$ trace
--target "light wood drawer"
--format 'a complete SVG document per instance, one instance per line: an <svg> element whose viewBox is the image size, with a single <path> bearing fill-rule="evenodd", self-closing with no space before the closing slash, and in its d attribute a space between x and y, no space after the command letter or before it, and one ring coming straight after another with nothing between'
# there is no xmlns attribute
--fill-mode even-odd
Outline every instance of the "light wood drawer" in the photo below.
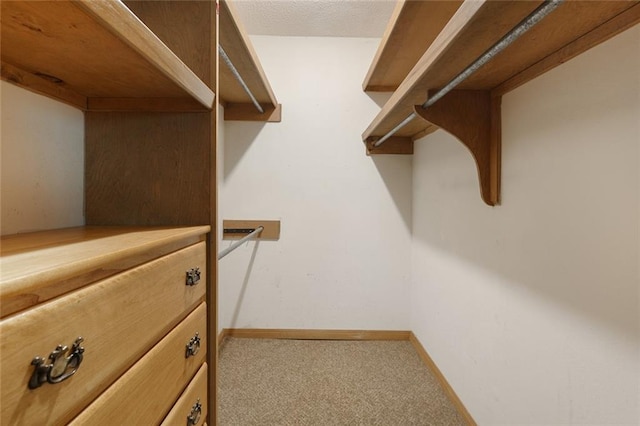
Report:
<svg viewBox="0 0 640 426"><path fill-rule="evenodd" d="M89 425L156 425L160 423L206 358L206 304L203 303L186 318L119 379L71 422L72 426ZM197 331L201 339L200 349L196 355L185 358L186 346Z"/></svg>
<svg viewBox="0 0 640 426"><path fill-rule="evenodd" d="M0 350L2 355L0 396L2 403L1 424L19 424L38 425L63 423L70 420L120 376L204 299L206 276L202 276L199 284L192 286L185 286L185 271L199 266L203 274L206 270L206 252L204 243L199 243L104 280L0 321ZM57 345L71 345L78 336L84 337L84 358L76 374L59 384L46 383L35 389L28 389L27 385L34 370L32 359L37 356L47 358Z"/></svg>
<svg viewBox="0 0 640 426"><path fill-rule="evenodd" d="M162 426L190 426L201 425L205 422L207 414L207 364L204 364L200 369L189 385L185 390L162 423ZM188 416L192 415L195 403L200 403L200 415L197 423L188 422Z"/></svg>
<svg viewBox="0 0 640 426"><path fill-rule="evenodd" d="M111 227L98 227L88 226L5 236L0 237L0 267L1 273L0 298L0 314L2 318L93 283L204 240L206 233L210 231L208 226L169 228Z"/></svg>

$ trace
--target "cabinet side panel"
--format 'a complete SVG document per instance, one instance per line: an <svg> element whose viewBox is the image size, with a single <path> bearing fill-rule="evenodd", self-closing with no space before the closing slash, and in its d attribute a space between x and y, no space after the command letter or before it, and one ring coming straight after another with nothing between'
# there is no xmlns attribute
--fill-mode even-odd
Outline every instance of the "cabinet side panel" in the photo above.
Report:
<svg viewBox="0 0 640 426"><path fill-rule="evenodd" d="M217 257L218 249L218 173L219 169L218 156L218 125L223 126L219 97L215 102L211 117L211 124L212 128L210 146L211 151L210 192L210 201L211 209L210 220L211 230L209 234L208 273L207 303L208 309L208 339L209 344L207 353L208 373L208 388L207 392L208 408L207 425L218 426L218 388L217 384L218 370L218 356L219 352L218 343L218 261ZM211 79L215 93L220 93L218 50L219 42L219 26L218 1L216 0L211 3L212 39L211 48Z"/></svg>
<svg viewBox="0 0 640 426"><path fill-rule="evenodd" d="M210 113L179 114L175 113L126 113L110 112L106 113L88 112L85 119L86 142L85 147L85 196L86 224L91 225L187 225L208 224L210 220Z"/></svg>

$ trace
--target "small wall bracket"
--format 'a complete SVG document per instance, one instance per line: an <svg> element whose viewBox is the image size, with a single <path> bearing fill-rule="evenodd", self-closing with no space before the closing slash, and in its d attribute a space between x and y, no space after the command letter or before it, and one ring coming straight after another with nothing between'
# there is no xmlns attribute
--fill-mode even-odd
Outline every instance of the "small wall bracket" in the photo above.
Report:
<svg viewBox="0 0 640 426"><path fill-rule="evenodd" d="M264 112L258 112L253 104L247 103L228 103L224 105L224 121L245 121L268 122L281 122L282 110L282 105L278 103L275 107L267 104L262 105Z"/></svg>
<svg viewBox="0 0 640 426"><path fill-rule="evenodd" d="M377 147L375 145L376 140L380 138L374 137L369 137L365 143L367 156L383 154L390 154L413 155L414 151L414 143L411 137L402 137L392 136L383 144Z"/></svg>
<svg viewBox="0 0 640 426"><path fill-rule="evenodd" d="M280 220L223 220L223 231L222 240L236 240L241 239L261 226L264 228L255 239L258 240L278 240L280 236Z"/></svg>
<svg viewBox="0 0 640 426"><path fill-rule="evenodd" d="M414 107L416 114L425 120L449 132L462 142L470 151L477 165L481 194L482 198L486 204L493 206L500 203L501 157L501 96L493 96L489 90L452 90L435 104L425 109L418 105Z"/></svg>

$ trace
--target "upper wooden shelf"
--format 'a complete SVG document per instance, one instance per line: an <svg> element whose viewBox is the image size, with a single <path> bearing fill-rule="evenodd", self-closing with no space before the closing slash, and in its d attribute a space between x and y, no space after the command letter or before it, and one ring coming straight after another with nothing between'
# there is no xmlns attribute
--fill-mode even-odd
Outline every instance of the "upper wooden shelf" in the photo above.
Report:
<svg viewBox="0 0 640 426"><path fill-rule="evenodd" d="M397 2L378 49L363 83L363 90L375 92L390 92L395 91L463 2L460 0L430 1L402 0Z"/></svg>
<svg viewBox="0 0 640 426"><path fill-rule="evenodd" d="M119 0L93 1L3 1L1 2L2 72L3 79L85 110L210 110L216 94L188 67L141 21Z"/></svg>
<svg viewBox="0 0 640 426"><path fill-rule="evenodd" d="M219 64L219 83L220 99L225 107L225 120L272 121L280 121L281 107L278 103L251 43L238 18L232 3L227 0L220 0L219 35L220 44L252 93L265 112L261 114L255 107L250 98L232 73L228 66L221 60Z"/></svg>
<svg viewBox="0 0 640 426"><path fill-rule="evenodd" d="M444 86L540 5L541 1L468 0L463 2L444 27L428 46L423 43L432 36L417 36L412 26L419 25L426 15L434 17L433 25L442 27L442 22L454 7L448 2L405 2L398 6L365 83L365 87L394 87L398 78L406 71L394 71L393 61L400 56L399 50L408 50L413 57L421 49L425 52L402 81L395 92L363 134L363 140L370 142L386 134L414 111L414 106L423 104L427 100L429 93ZM499 54L460 85L457 89L489 91L493 97L502 95L632 26L640 21L640 3L636 1L574 1L568 0ZM369 153L409 152L404 145L439 128L417 115L410 123L395 134L395 139L374 149L369 143ZM401 63L397 68L402 70L407 64ZM407 26L405 31L399 25Z"/></svg>

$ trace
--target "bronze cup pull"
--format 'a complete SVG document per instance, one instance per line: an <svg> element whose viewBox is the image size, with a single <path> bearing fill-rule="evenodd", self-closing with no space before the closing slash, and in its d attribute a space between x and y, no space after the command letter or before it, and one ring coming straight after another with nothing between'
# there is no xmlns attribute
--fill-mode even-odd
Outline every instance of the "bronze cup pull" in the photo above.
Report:
<svg viewBox="0 0 640 426"><path fill-rule="evenodd" d="M35 357L31 363L35 368L28 384L29 389L36 389L46 382L53 384L59 383L67 379L76 373L83 359L84 347L80 346L84 339L82 337L78 337L73 344L70 351L67 346L59 345L49 355L50 364L45 364L45 359L40 357ZM68 356L64 355L68 352Z"/></svg>
<svg viewBox="0 0 640 426"><path fill-rule="evenodd" d="M200 399L198 398L196 403L193 405L190 413L187 417L187 426L194 426L199 422L202 412L202 404L200 403Z"/></svg>
<svg viewBox="0 0 640 426"><path fill-rule="evenodd" d="M200 281L201 275L200 269L197 267L189 269L186 273L186 280L185 284L188 286L194 286Z"/></svg>
<svg viewBox="0 0 640 426"><path fill-rule="evenodd" d="M190 356L194 356L199 352L201 345L201 340L197 331L194 336L189 341L187 345L186 344L185 358L189 358Z"/></svg>

